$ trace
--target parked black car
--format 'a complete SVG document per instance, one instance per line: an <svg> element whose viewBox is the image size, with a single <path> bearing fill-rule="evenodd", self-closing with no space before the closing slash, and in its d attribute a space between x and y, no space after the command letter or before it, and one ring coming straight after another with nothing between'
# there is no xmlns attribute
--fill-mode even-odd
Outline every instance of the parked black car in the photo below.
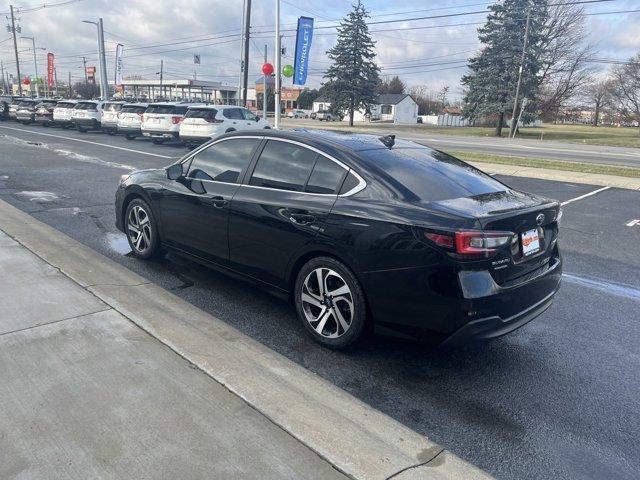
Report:
<svg viewBox="0 0 640 480"><path fill-rule="evenodd" d="M57 104L59 100L51 99L47 99L36 105L35 110L35 122L47 127L54 123L53 118L53 111Z"/></svg>
<svg viewBox="0 0 640 480"><path fill-rule="evenodd" d="M148 258L166 249L192 256L196 260L244 278L292 300L307 331L322 344L334 348L346 347L362 337L371 325L379 331L407 337L423 337L452 344L501 336L527 323L547 309L560 285L562 263L557 242L560 211L559 202L517 191L456 158L412 142L395 140L394 136L381 137L316 131L264 131L227 133L207 143L165 169L144 170L123 176L115 196L117 227L126 234L135 257Z"/></svg>

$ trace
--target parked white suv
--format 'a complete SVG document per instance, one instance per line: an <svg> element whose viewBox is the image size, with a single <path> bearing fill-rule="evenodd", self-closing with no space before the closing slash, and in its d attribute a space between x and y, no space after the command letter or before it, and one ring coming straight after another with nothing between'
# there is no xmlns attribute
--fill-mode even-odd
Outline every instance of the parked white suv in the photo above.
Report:
<svg viewBox="0 0 640 480"><path fill-rule="evenodd" d="M142 117L144 113L149 105L148 103L126 103L122 108L118 114L117 128L119 133L123 133L127 140L133 140L142 134L141 129Z"/></svg>
<svg viewBox="0 0 640 480"><path fill-rule="evenodd" d="M158 103L150 104L143 116L141 126L141 131L143 136L152 138L154 144L162 144L165 140L178 139L180 126L189 107L195 105L181 102L162 102Z"/></svg>
<svg viewBox="0 0 640 480"><path fill-rule="evenodd" d="M109 101L104 104L102 118L102 122L101 122L103 131L104 131L110 135L115 135L117 132L118 114L122 108L125 102L121 101Z"/></svg>
<svg viewBox="0 0 640 480"><path fill-rule="evenodd" d="M309 112L301 109L298 109L287 112L286 116L289 118L309 118Z"/></svg>
<svg viewBox="0 0 640 480"><path fill-rule="evenodd" d="M77 102L72 111L71 115L73 122L79 132L84 133L90 129L98 129L101 127L102 113L104 102L100 100L83 100L78 102Z"/></svg>
<svg viewBox="0 0 640 480"><path fill-rule="evenodd" d="M264 129L271 128L270 124L265 120L255 115L248 109L236 106L226 105L206 105L202 106L193 106L189 108L180 126L179 133L180 139L189 147L205 142L220 134L233 131Z"/></svg>
<svg viewBox="0 0 640 480"><path fill-rule="evenodd" d="M77 100L63 100L57 103L53 111L53 120L55 124L60 125L63 129L67 129L73 127L72 113L75 106L78 102Z"/></svg>

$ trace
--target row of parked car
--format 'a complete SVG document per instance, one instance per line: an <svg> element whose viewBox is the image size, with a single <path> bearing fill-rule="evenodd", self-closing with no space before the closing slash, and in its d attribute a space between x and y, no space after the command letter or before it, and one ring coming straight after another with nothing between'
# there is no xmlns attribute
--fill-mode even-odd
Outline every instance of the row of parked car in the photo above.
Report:
<svg viewBox="0 0 640 480"><path fill-rule="evenodd" d="M122 101L82 100L12 97L0 97L0 117L22 123L26 125L34 123L47 127L55 125L65 129L74 128L83 133L92 130L101 130L111 135L122 134L130 141L142 136L151 138L157 145L169 140L180 141L189 147L205 142L211 138L226 132L272 128L269 123L246 108L230 105L197 104L185 102L131 103Z"/></svg>

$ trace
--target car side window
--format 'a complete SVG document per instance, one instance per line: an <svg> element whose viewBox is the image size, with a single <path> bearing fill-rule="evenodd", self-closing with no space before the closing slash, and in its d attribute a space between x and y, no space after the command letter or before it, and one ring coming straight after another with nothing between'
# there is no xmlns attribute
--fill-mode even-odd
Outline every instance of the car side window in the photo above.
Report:
<svg viewBox="0 0 640 480"><path fill-rule="evenodd" d="M249 110L247 109L243 109L242 112L244 115L245 120L252 121L256 121L257 117Z"/></svg>
<svg viewBox="0 0 640 480"><path fill-rule="evenodd" d="M236 108L229 108L223 110L223 116L228 119L242 120L243 118L242 112L240 109Z"/></svg>
<svg viewBox="0 0 640 480"><path fill-rule="evenodd" d="M348 192L354 189L360 182L358 178L351 172L350 171L348 175L344 181L339 193L341 195L343 195Z"/></svg>
<svg viewBox="0 0 640 480"><path fill-rule="evenodd" d="M303 191L311 173L318 154L306 148L286 142L269 140L262 152L251 177L249 184L255 186L299 192Z"/></svg>
<svg viewBox="0 0 640 480"><path fill-rule="evenodd" d="M323 156L319 155L305 189L305 192L321 194L336 194L342 180L347 172L346 170L335 162Z"/></svg>
<svg viewBox="0 0 640 480"><path fill-rule="evenodd" d="M241 138L225 140L214 144L196 154L191 163L187 177L193 179L215 181L229 183L237 183L241 172L247 167L250 161L254 150L260 141L260 139L255 138Z"/></svg>

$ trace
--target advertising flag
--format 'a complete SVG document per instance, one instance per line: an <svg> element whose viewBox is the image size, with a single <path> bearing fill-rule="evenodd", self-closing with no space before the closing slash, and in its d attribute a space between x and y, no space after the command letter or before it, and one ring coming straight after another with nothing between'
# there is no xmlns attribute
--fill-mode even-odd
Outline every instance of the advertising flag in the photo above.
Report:
<svg viewBox="0 0 640 480"><path fill-rule="evenodd" d="M305 85L307 79L309 58L313 35L313 27L314 19L309 17L299 17L298 22L296 40L294 71L294 78L293 83L296 85Z"/></svg>
<svg viewBox="0 0 640 480"><path fill-rule="evenodd" d="M54 57L54 54L52 53L48 53L47 56L47 85L50 89L54 86L55 74Z"/></svg>
<svg viewBox="0 0 640 480"><path fill-rule="evenodd" d="M121 85L123 82L123 48L124 48L122 44L117 44L116 50L115 69L115 85Z"/></svg>

